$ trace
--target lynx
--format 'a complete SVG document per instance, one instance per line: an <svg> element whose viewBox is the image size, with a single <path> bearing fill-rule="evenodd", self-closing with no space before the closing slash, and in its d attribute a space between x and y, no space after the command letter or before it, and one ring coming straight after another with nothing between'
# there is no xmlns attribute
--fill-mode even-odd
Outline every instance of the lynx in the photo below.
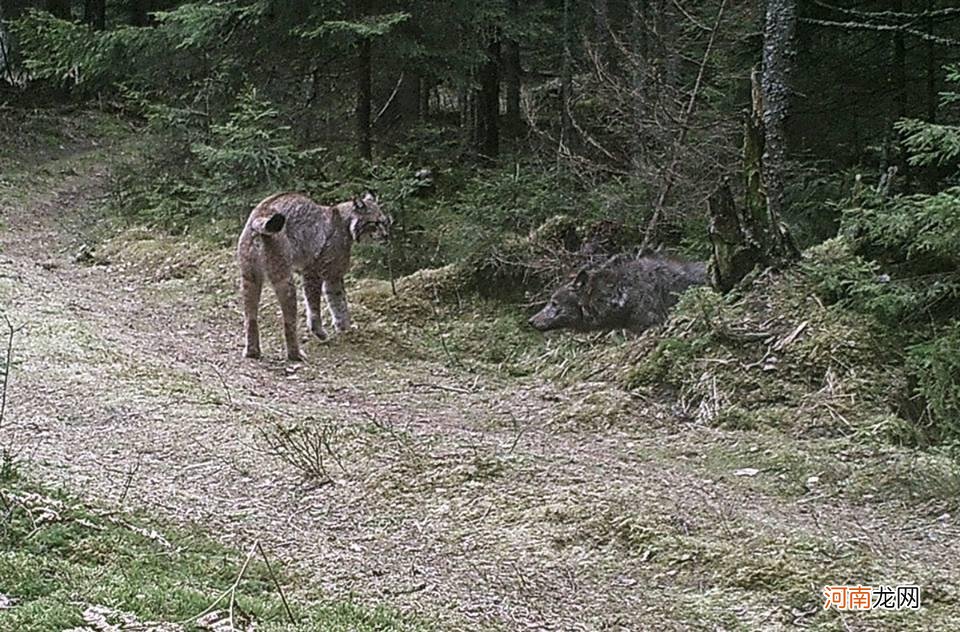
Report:
<svg viewBox="0 0 960 632"><path fill-rule="evenodd" d="M368 192L360 197L331 206L320 206L302 193L284 192L268 197L257 205L251 213L239 239L237 254L241 277L245 338L244 357L258 359L261 355L258 312L264 277L272 284L281 307L287 356L290 361L304 360L297 334L297 302L294 271L302 275L308 329L321 340L328 337L321 318L321 295L325 298L335 328L339 333L352 327L342 278L349 268L352 243L361 239L382 240L388 236L390 218L380 210L376 195Z"/></svg>

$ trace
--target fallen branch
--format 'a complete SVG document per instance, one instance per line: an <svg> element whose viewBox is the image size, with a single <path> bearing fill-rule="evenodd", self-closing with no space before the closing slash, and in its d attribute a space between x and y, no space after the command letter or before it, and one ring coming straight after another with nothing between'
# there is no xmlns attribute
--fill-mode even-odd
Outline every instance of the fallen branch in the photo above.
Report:
<svg viewBox="0 0 960 632"><path fill-rule="evenodd" d="M411 388L424 388L433 389L462 394L473 394L477 392L474 390L452 386L447 386L442 384L421 382L411 382L408 383Z"/></svg>

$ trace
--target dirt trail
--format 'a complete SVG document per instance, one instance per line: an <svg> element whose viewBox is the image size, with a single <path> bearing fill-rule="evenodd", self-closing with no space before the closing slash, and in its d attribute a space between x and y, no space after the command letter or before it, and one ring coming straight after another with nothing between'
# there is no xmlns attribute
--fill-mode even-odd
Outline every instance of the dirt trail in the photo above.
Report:
<svg viewBox="0 0 960 632"><path fill-rule="evenodd" d="M24 199L0 199L0 304L15 322L24 323L10 395L11 425L2 431L25 447L38 474L98 501L198 526L239 547L256 537L312 580L299 597L349 596L438 620L444 629L660 630L711 629L778 629L815 620L821 584L841 581L956 580L958 565L951 540L924 538L937 521L878 505L851 506L831 494L800 501L748 490L737 477L717 476L702 460L707 448L737 450L744 437L712 430L647 423L642 416L616 430L556 429L554 422L575 395L536 380L505 381L466 374L413 354L384 353L362 339L307 344L308 362L295 368L282 362L274 303L264 306L264 362L241 360L239 316L232 286L111 265L79 265L72 260L107 184L105 165L95 162L67 170L50 191ZM298 421L329 424L342 468L329 464L336 484L311 487L291 468L265 452L257 430ZM883 629L879 619L846 618L848 629ZM738 577L752 563L761 577ZM812 576L807 586L789 584Z"/></svg>

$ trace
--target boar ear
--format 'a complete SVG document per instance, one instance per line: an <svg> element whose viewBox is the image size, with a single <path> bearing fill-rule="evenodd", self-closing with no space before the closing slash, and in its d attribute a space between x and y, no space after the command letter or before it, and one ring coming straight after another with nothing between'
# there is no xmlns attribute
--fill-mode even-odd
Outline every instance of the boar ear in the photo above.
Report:
<svg viewBox="0 0 960 632"><path fill-rule="evenodd" d="M590 275L587 269L581 269L578 273L573 282L573 288L581 288L586 284L589 279Z"/></svg>

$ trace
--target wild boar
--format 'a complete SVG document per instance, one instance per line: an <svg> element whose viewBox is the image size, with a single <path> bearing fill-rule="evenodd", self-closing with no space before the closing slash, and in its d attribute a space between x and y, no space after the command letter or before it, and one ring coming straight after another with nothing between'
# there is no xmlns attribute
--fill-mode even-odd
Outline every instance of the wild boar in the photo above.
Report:
<svg viewBox="0 0 960 632"><path fill-rule="evenodd" d="M659 255L647 255L636 258L619 254L598 267L581 269L573 280L557 289L543 308L529 320L530 325L541 331L567 328L579 331L625 329L638 333L663 322L683 291L692 286L706 284L708 280L705 263L691 262Z"/></svg>

